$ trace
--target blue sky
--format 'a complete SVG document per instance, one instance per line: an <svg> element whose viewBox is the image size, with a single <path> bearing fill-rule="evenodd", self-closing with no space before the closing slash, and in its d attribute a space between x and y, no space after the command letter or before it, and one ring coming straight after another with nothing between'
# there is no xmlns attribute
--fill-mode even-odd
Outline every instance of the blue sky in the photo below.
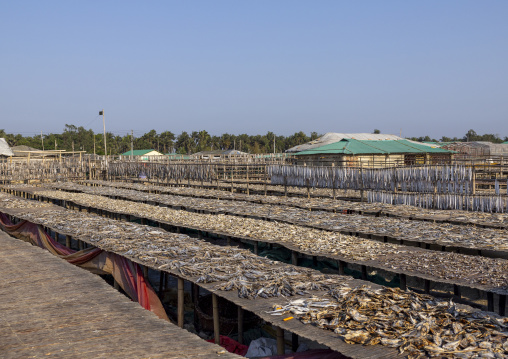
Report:
<svg viewBox="0 0 508 359"><path fill-rule="evenodd" d="M61 132L68 123L102 132L102 121L97 116L99 110L105 108L107 130L119 134L169 130L177 134L182 131L207 130L210 134L233 133L263 134L269 131L285 135L297 132L371 132L375 129L405 136L463 136L471 127L478 133L493 133L508 137L508 1L300 1L294 0L220 1L12 1L0 0L0 127L9 132L27 134Z"/></svg>

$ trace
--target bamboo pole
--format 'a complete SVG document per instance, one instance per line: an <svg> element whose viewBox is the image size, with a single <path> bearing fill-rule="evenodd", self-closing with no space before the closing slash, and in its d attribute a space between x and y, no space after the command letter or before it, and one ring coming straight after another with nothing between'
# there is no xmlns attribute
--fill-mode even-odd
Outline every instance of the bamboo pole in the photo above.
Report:
<svg viewBox="0 0 508 359"><path fill-rule="evenodd" d="M183 278L178 278L178 316L178 326L182 328L183 328L184 322L184 282Z"/></svg>
<svg viewBox="0 0 508 359"><path fill-rule="evenodd" d="M215 344L220 344L220 325L219 320L218 303L218 299L216 295L217 294L212 293L213 318Z"/></svg>

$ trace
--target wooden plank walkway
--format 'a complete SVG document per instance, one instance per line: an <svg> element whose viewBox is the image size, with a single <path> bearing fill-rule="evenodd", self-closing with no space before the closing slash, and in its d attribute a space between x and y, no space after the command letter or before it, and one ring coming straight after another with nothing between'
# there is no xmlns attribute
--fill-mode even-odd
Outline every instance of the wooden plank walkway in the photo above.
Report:
<svg viewBox="0 0 508 359"><path fill-rule="evenodd" d="M54 256L48 252L17 239L12 238L0 230L0 357L5 359L18 358L181 358L239 358L236 354L223 353L223 348L205 341L193 334L159 318L115 290L99 277Z"/></svg>

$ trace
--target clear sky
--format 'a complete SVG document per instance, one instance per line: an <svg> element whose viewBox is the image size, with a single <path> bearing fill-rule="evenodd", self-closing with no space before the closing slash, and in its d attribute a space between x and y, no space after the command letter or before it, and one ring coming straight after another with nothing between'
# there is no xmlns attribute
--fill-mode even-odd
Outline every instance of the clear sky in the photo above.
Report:
<svg viewBox="0 0 508 359"><path fill-rule="evenodd" d="M296 132L371 132L375 129L405 136L462 136L471 128L480 134L491 133L508 136L508 0L447 1L338 1L259 0L115 1L49 1L0 0L0 127L11 133L60 133L68 123L102 132L102 123L97 111L105 109L107 131L124 135L132 129L139 135L154 128L158 132L169 130L177 134L182 131L207 130L210 134L232 133L265 134L268 130L284 136Z"/></svg>

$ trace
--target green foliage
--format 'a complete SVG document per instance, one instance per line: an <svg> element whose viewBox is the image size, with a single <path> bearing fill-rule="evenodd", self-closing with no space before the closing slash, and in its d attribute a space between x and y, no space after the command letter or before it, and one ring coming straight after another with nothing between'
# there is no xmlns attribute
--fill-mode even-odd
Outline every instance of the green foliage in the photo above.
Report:
<svg viewBox="0 0 508 359"><path fill-rule="evenodd" d="M272 132L268 132L264 135L251 135L243 134L237 135L225 133L219 136L211 135L205 130L188 133L184 131L177 136L170 131L165 131L159 134L155 130L151 130L141 136L133 139L134 149L153 149L163 153L169 153L190 154L201 151L234 149L253 154L268 153L274 153L274 139L275 141L275 152L280 153L292 147L317 139L320 135L316 132L312 132L309 136L300 131L288 136L278 136ZM44 141L44 149L72 151L74 145L75 152L82 150L93 154L95 142L95 154L104 155L104 141L102 133L94 133L91 129L87 130L82 127L66 124L61 134L44 134L41 141L41 135L29 136L25 137L19 134L9 134L0 128L0 137L5 138L10 146L25 145L41 150ZM107 139L108 154L117 155L131 150L131 135L120 136L107 132ZM444 136L439 140L443 142L458 141L488 141L499 143L508 140L508 136L501 140L499 135L489 134L479 135L473 130L469 130L464 137L459 138L455 137L451 138ZM428 136L409 138L415 141L438 141Z"/></svg>

